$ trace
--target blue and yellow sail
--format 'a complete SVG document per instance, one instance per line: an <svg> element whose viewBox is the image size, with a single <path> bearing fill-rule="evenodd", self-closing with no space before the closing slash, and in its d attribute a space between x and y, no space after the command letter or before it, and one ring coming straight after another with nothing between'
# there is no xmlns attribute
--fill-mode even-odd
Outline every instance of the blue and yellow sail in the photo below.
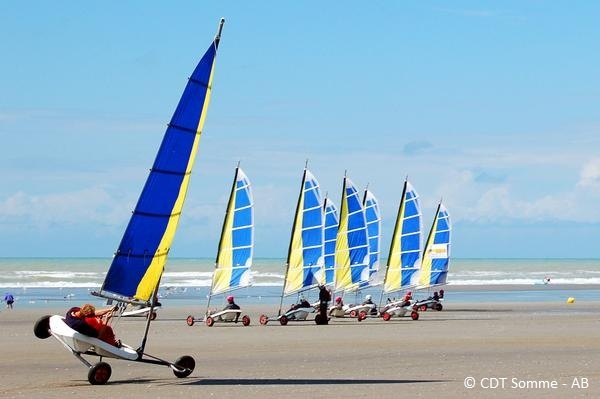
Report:
<svg viewBox="0 0 600 399"><path fill-rule="evenodd" d="M418 271L421 265L422 249L422 217L418 194L410 182L405 180L393 234L391 242L386 271L383 291L386 293L392 292L416 286L418 282Z"/></svg>
<svg viewBox="0 0 600 399"><path fill-rule="evenodd" d="M101 293L149 302L157 288L161 278L180 218L210 101L216 55L223 23L223 19L216 36L190 77L167 129L153 165L120 244L116 252L103 284Z"/></svg>
<svg viewBox="0 0 600 399"><path fill-rule="evenodd" d="M366 282L361 283L360 288L365 288L373 284L373 282L379 269L380 261L381 224L381 217L378 200L370 190L365 189L363 200L363 205L365 214L365 218L367 230L367 236L369 248L369 259L368 264L369 272L369 276Z"/></svg>
<svg viewBox="0 0 600 399"><path fill-rule="evenodd" d="M214 272L210 295L215 295L236 289L250 286L250 272L253 256L254 230L253 199L250 182L247 176L238 165L236 170L221 234L216 262L216 268Z"/></svg>
<svg viewBox="0 0 600 399"><path fill-rule="evenodd" d="M325 198L324 205L324 259L325 281L326 285L332 285L334 281L335 261L336 240L339 222L338 217L337 208L333 202L329 198Z"/></svg>
<svg viewBox="0 0 600 399"><path fill-rule="evenodd" d="M283 295L287 295L314 287L319 284L324 283L323 267L324 263L323 252L323 237L324 217L322 209L322 199L318 182L309 170L305 168L303 176L300 193L297 204L287 259L287 269L284 284Z"/></svg>
<svg viewBox="0 0 600 399"><path fill-rule="evenodd" d="M357 189L350 179L344 177L339 219L339 225L336 240L336 250L335 259L336 267L335 271L334 288L335 291L350 291L358 289L362 283L368 281L369 273L369 247L368 243L366 221L361 199Z"/></svg>
<svg viewBox="0 0 600 399"><path fill-rule="evenodd" d="M419 288L425 288L437 285L446 284L449 264L450 252L451 227L450 218L447 210L444 205L440 202L437 209L428 238L426 242L423 254L419 280Z"/></svg>

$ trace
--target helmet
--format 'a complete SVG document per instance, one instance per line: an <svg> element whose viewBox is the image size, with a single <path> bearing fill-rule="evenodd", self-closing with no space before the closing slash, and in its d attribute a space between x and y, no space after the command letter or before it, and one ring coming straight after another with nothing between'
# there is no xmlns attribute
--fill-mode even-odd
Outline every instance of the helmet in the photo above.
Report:
<svg viewBox="0 0 600 399"><path fill-rule="evenodd" d="M338 296L338 297L335 298L335 302L338 303L342 302L342 298Z"/></svg>
<svg viewBox="0 0 600 399"><path fill-rule="evenodd" d="M230 295L226 297L226 299L228 303L233 303L234 301L234 297Z"/></svg>
<svg viewBox="0 0 600 399"><path fill-rule="evenodd" d="M435 293L434 291L434 296L435 296L439 295L437 291Z"/></svg>
<svg viewBox="0 0 600 399"><path fill-rule="evenodd" d="M367 300L371 300L372 298L373 297L369 294L367 295L366 295L365 299Z"/></svg>
<svg viewBox="0 0 600 399"><path fill-rule="evenodd" d="M442 288L440 291L440 294L443 294L444 292L444 291Z"/></svg>
<svg viewBox="0 0 600 399"><path fill-rule="evenodd" d="M412 296L412 292L410 291L408 291L406 295L411 296Z"/></svg>

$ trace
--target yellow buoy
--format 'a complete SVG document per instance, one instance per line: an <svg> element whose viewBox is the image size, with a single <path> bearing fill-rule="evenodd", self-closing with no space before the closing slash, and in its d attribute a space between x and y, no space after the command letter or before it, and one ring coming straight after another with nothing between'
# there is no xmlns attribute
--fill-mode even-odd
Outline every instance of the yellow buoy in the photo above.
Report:
<svg viewBox="0 0 600 399"><path fill-rule="evenodd" d="M567 300L567 304L573 304L575 302L575 298L573 297L569 297Z"/></svg>

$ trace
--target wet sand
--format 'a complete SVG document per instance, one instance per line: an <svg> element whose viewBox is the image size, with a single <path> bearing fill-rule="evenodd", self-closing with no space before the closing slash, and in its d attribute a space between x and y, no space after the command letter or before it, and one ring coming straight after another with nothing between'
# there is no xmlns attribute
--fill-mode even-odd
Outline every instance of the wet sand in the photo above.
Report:
<svg viewBox="0 0 600 399"><path fill-rule="evenodd" d="M162 309L150 332L146 352L170 360L186 354L196 358L196 369L189 378L177 379L167 367L110 359L105 359L112 367L112 377L106 386L90 386L87 380L87 369L54 338L39 340L32 333L33 322L43 314L62 313L66 310L58 307L55 311L28 309L3 310L0 314L2 337L0 345L0 397L61 399L69 397L102 398L172 398L183 397L246 398L389 398L410 397L441 398L486 397L529 398L600 397L600 302L566 304L562 298L555 303L518 304L510 303L487 304L445 303L444 311L424 311L418 321L402 318L385 322L380 319L368 319L360 323L353 319L334 319L329 326L317 326L312 322L292 322L284 327L273 321L266 326L259 326L258 315L277 311L267 306L244 308L253 321L248 328L240 324L218 323L209 328L201 322L189 328L184 321L188 314L200 315L203 306ZM144 323L143 318L130 318L119 321L116 332L123 341L135 346ZM465 383L474 382L475 388L466 388Z"/></svg>

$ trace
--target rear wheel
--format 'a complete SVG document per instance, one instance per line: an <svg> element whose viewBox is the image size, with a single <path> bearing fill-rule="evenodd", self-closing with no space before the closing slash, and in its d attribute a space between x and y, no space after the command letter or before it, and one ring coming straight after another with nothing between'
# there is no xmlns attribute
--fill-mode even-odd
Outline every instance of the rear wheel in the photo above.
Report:
<svg viewBox="0 0 600 399"><path fill-rule="evenodd" d="M242 318L242 322L243 326L249 326L251 321L249 316L245 315Z"/></svg>
<svg viewBox="0 0 600 399"><path fill-rule="evenodd" d="M268 316L264 315L261 315L259 319L259 323L262 325L267 325L267 324L269 320Z"/></svg>
<svg viewBox="0 0 600 399"><path fill-rule="evenodd" d="M352 310L350 313L350 317L354 318L357 317L358 313L356 310Z"/></svg>
<svg viewBox="0 0 600 399"><path fill-rule="evenodd" d="M185 355L186 356L182 356L175 361L174 364L179 370L173 370L175 376L179 378L183 378L189 376L193 371L195 367L195 361L193 357Z"/></svg>
<svg viewBox="0 0 600 399"><path fill-rule="evenodd" d="M384 321L389 321L391 318L392 317L390 313L385 312L382 317Z"/></svg>
<svg viewBox="0 0 600 399"><path fill-rule="evenodd" d="M420 306L419 310L424 312L427 311L427 305L424 304Z"/></svg>
<svg viewBox="0 0 600 399"><path fill-rule="evenodd" d="M33 330L36 337L40 339L45 339L51 336L50 328L49 323L50 315L47 315L42 317L35 322Z"/></svg>
<svg viewBox="0 0 600 399"><path fill-rule="evenodd" d="M154 312L151 312L149 316L151 321L155 320L157 316L157 313L153 311Z"/></svg>
<svg viewBox="0 0 600 399"><path fill-rule="evenodd" d="M412 311L410 317L411 315L411 319L416 321L417 320L419 319L419 313L416 311Z"/></svg>
<svg viewBox="0 0 600 399"><path fill-rule="evenodd" d="M186 318L186 322L188 326L193 326L195 321L194 317L191 315L190 315Z"/></svg>
<svg viewBox="0 0 600 399"><path fill-rule="evenodd" d="M367 317L367 313L364 311L360 311L362 312L359 312L357 319L360 323L363 319L364 321Z"/></svg>
<svg viewBox="0 0 600 399"><path fill-rule="evenodd" d="M443 307L441 303L437 303L435 306L435 310L440 311L444 308Z"/></svg>
<svg viewBox="0 0 600 399"><path fill-rule="evenodd" d="M93 385L101 385L106 384L110 377L112 372L111 368L109 364L104 362L99 362L90 368L88 372L88 381Z"/></svg>
<svg viewBox="0 0 600 399"><path fill-rule="evenodd" d="M210 316L208 316L205 321L206 325L210 327L212 327L214 323L214 319Z"/></svg>
<svg viewBox="0 0 600 399"><path fill-rule="evenodd" d="M284 315L282 316L281 316L279 320L281 325L284 326L288 324L288 318Z"/></svg>

